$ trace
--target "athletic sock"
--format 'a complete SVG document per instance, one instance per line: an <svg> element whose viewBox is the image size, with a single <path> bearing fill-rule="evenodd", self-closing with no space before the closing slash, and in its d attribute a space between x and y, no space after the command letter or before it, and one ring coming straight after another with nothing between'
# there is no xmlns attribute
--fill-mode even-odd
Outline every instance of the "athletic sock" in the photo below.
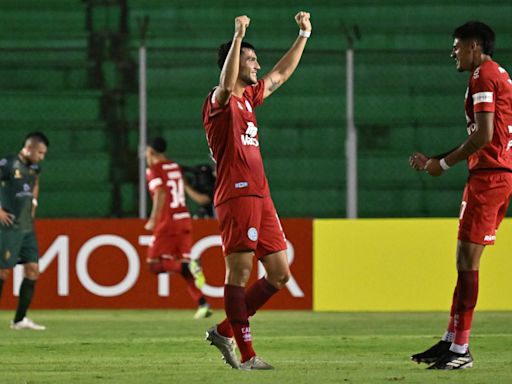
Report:
<svg viewBox="0 0 512 384"><path fill-rule="evenodd" d="M244 286L243 287L232 285L225 285L224 294L224 298L225 310L235 337L236 342L241 354L241 361L244 362L256 355L252 346L252 339L248 317Z"/></svg>
<svg viewBox="0 0 512 384"><path fill-rule="evenodd" d="M460 354L464 354L467 352L468 348L468 344L458 345L460 344L452 343L449 349L450 349L450 351Z"/></svg>
<svg viewBox="0 0 512 384"><path fill-rule="evenodd" d="M273 295L279 291L279 290L268 282L265 278L261 278L249 287L245 292L245 298L248 317L253 316L259 308L265 304ZM229 321L227 318L217 325L217 330L222 336L229 337L233 337L233 332Z"/></svg>
<svg viewBox="0 0 512 384"><path fill-rule="evenodd" d="M447 329L444 334L442 338L443 341L451 342L454 340L455 332L455 313L457 302L457 301L459 286L458 281L454 290L452 298L452 302L450 312L450 317Z"/></svg>
<svg viewBox="0 0 512 384"><path fill-rule="evenodd" d="M454 318L455 334L453 344L461 346L468 345L474 310L477 302L478 292L478 281L479 271L458 271L458 292Z"/></svg>
<svg viewBox="0 0 512 384"><path fill-rule="evenodd" d="M195 284L195 280L188 268L188 264L187 262L187 267L182 268L180 273L181 275L184 279L187 285L187 291L190 296L194 301L199 303L201 299L202 300L206 303L206 299L205 299L201 290L197 288Z"/></svg>
<svg viewBox="0 0 512 384"><path fill-rule="evenodd" d="M32 300L33 295L36 281L26 278L24 278L21 285L19 293L19 298L18 305L15 316L14 321L15 323L20 321L24 318Z"/></svg>
<svg viewBox="0 0 512 384"><path fill-rule="evenodd" d="M217 332L221 335L225 337L231 338L234 337L234 334L230 323L228 318L225 318L221 323L217 324Z"/></svg>
<svg viewBox="0 0 512 384"><path fill-rule="evenodd" d="M249 317L254 315L258 309L262 307L274 294L278 292L278 288L275 287L268 282L265 278L261 278L253 284L247 289L245 294L246 298L247 311Z"/></svg>
<svg viewBox="0 0 512 384"><path fill-rule="evenodd" d="M445 331L445 332L442 337L441 340L447 342L453 342L455 334L454 332Z"/></svg>

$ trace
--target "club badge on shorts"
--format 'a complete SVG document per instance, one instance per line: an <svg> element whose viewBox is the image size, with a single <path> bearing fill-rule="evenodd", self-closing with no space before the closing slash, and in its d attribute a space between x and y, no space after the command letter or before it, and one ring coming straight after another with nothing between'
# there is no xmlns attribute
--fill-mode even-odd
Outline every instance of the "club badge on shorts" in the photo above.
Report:
<svg viewBox="0 0 512 384"><path fill-rule="evenodd" d="M252 227L248 229L247 234L248 238L252 241L257 241L258 237L258 232L256 228Z"/></svg>

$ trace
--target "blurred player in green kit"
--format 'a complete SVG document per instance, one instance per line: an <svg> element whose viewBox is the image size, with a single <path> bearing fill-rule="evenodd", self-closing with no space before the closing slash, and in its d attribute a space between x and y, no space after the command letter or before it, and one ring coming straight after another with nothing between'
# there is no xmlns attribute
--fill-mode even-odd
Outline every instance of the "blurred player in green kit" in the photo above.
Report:
<svg viewBox="0 0 512 384"><path fill-rule="evenodd" d="M39 163L45 158L49 144L47 137L41 132L32 132L27 135L22 148L18 154L11 155L0 158L0 297L2 292L3 285L11 270L18 264L22 264L24 269L24 278L19 291L19 300L15 316L11 324L11 328L17 330L25 329L38 330L46 330L44 326L35 323L25 316L33 298L35 284L40 272L38 263L39 253L34 227L34 220L39 192L39 178L40 168Z"/></svg>

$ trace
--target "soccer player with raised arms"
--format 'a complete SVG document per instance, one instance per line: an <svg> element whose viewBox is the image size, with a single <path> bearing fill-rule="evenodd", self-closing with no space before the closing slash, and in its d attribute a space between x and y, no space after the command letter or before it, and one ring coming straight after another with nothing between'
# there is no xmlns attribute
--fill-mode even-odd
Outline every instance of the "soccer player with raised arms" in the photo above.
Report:
<svg viewBox="0 0 512 384"><path fill-rule="evenodd" d="M421 153L414 153L410 158L410 165L417 170L424 170L432 176L439 176L449 172L449 168L466 159L470 174L463 193L460 214L456 260L458 273L447 330L439 342L424 352L413 355L411 359L419 363L434 363L428 368L447 370L468 368L473 366L473 358L469 350L469 339L474 309L477 303L480 260L485 247L494 244L497 230L506 213L512 194L512 82L507 71L492 59L495 39L494 31L486 24L477 21L466 23L453 31L454 40L451 57L455 59L457 71L470 71L469 82L464 101L468 138L459 146L444 154L430 158Z"/></svg>
<svg viewBox="0 0 512 384"><path fill-rule="evenodd" d="M249 318L279 290L286 284L290 275L286 251L287 247L283 231L271 198L260 152L259 129L254 110L293 74L301 58L312 29L309 12L300 12L294 17L299 29L299 35L291 47L267 74L258 80L259 65L255 47L243 40L251 20L246 16L235 17L235 28L233 40L220 46L218 54L218 64L221 71L219 84L208 95L203 106L203 120L209 147L216 164L217 178L214 202L220 227L226 270L224 293L224 304L227 318L207 331L207 339L220 350L226 362L236 369L250 370L274 368L255 353L253 346ZM246 289L246 285L252 270L255 255L266 269L266 275ZM235 341L240 351L241 361L235 355Z"/></svg>

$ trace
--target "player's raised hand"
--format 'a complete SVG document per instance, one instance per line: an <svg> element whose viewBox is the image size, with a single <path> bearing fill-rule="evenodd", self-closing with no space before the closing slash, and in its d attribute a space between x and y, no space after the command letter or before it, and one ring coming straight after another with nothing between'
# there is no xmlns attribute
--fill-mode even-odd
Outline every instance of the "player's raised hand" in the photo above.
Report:
<svg viewBox="0 0 512 384"><path fill-rule="evenodd" d="M235 18L235 31L234 38L243 38L250 23L250 19L248 16L244 15L243 16L239 16Z"/></svg>
<svg viewBox="0 0 512 384"><path fill-rule="evenodd" d="M312 30L312 26L310 20L310 12L300 11L295 15L295 19L299 28L300 29L306 31L310 31Z"/></svg>
<svg viewBox="0 0 512 384"><path fill-rule="evenodd" d="M426 164L429 159L426 155L422 154L422 153L417 152L412 154L409 158L409 163L411 167L417 171L421 171L425 169Z"/></svg>

